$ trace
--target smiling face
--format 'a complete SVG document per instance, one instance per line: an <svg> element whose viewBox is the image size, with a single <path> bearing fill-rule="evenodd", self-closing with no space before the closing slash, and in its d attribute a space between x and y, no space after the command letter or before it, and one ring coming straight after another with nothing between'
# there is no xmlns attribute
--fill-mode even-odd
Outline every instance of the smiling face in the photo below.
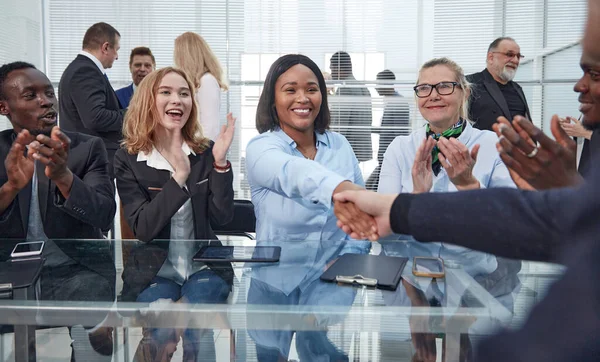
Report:
<svg viewBox="0 0 600 362"><path fill-rule="evenodd" d="M148 55L134 55L132 61L130 65L130 70L132 77L133 83L137 86L146 75L153 71L155 66L153 62L152 57Z"/></svg>
<svg viewBox="0 0 600 362"><path fill-rule="evenodd" d="M0 114L6 116L11 122L15 131L19 132L23 129L27 129L33 134L41 133L49 134L53 126L57 125L57 99L55 95L54 89L51 83L44 73L34 68L26 68L13 71L9 73L4 83L4 92L6 99L0 101Z"/></svg>
<svg viewBox="0 0 600 362"><path fill-rule="evenodd" d="M497 48L488 53L487 64L487 68L488 70L496 80L502 83L506 83L513 80L516 74L516 72L521 60L518 55L520 54L520 48L516 42L506 39L499 43ZM512 57L506 55L506 54L513 55Z"/></svg>
<svg viewBox="0 0 600 362"><path fill-rule="evenodd" d="M462 88L456 86L453 93L448 95L439 95L436 89L432 89L431 94L427 97L421 98L417 98L417 104L422 115L430 124L433 129L440 132L449 128L458 121L460 114L460 105L464 102L465 94ZM427 84L434 85L443 82L458 82L457 78L454 72L448 67L444 65L437 65L432 67L423 69L420 73L417 84Z"/></svg>
<svg viewBox="0 0 600 362"><path fill-rule="evenodd" d="M313 133L315 120L320 110L322 101L322 97L317 77L307 66L298 63L290 68L278 78L275 84L275 106L281 129L293 138L292 134L300 134Z"/></svg>
<svg viewBox="0 0 600 362"><path fill-rule="evenodd" d="M185 125L189 118L193 103L192 93L185 79L180 75L171 71L165 75L161 81L157 91L156 100L156 105L159 117L159 125L167 131L180 131Z"/></svg>

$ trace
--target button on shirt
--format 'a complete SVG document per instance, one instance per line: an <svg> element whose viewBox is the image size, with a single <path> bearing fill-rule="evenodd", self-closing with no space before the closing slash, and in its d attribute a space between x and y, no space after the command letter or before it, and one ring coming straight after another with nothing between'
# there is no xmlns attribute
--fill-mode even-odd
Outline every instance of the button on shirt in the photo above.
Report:
<svg viewBox="0 0 600 362"><path fill-rule="evenodd" d="M327 261L336 256L345 253L366 253L369 249L370 243L352 243L352 246L338 242L349 239L347 235L337 227L333 207L332 197L334 189L345 179L364 187L364 183L358 162L348 141L340 134L328 131L322 134L316 133L317 152L314 160L306 159L296 147L296 142L280 129L256 136L249 142L246 152L246 165L252 200L257 220L256 229L258 242L267 241L286 244L282 249L280 265L288 265L287 272L263 274L260 270L255 271L254 276L287 294L293 291L305 277L312 278L309 274L323 271L314 265L320 264L324 267ZM316 250L294 253L294 241L321 240L321 246L333 241L343 247L337 249L330 247L326 248L327 252Z"/></svg>
<svg viewBox="0 0 600 362"><path fill-rule="evenodd" d="M379 181L378 192L387 194L398 193L413 193L413 185L411 171L416 155L417 149L425 138L425 126L406 136L399 136L390 145L385 153ZM466 145L469 150L477 144L481 145L473 171L473 175L480 183L480 188L503 187L515 187L507 168L502 161L496 149L497 136L493 132L474 129L469 122L457 140ZM409 236L401 236L409 243L386 243L385 247L386 253L393 251L392 255L402 254L402 256L421 256L428 255L439 256L443 259L454 260L460 260L466 271L473 276L482 273L492 273L498 265L494 256L451 244L441 243L419 243ZM450 192L457 191L456 187L449 179L443 167L439 174L433 177L433 184L430 192ZM435 215L431 215L431 221L435 223Z"/></svg>
<svg viewBox="0 0 600 362"><path fill-rule="evenodd" d="M194 220L191 199L188 199L172 217L171 219L170 238L168 256L157 275L158 276L172 280L181 285L185 282L190 275L207 267L202 263L196 262L192 262L192 258L198 250L198 246L195 241L194 224ZM137 162L146 162L147 166L160 170L168 170L172 175L175 171L168 161L153 147L150 153L146 154L142 152L138 153ZM183 152L188 156L191 154L196 155L185 142L182 145Z"/></svg>

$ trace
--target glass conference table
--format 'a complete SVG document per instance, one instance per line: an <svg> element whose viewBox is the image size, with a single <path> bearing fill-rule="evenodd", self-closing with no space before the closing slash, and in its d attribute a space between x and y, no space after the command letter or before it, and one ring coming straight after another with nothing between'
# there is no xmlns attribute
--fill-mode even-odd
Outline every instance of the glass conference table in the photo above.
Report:
<svg viewBox="0 0 600 362"><path fill-rule="evenodd" d="M209 269L231 284L231 291L224 301L212 304L169 303L165 300L153 303L140 303L135 300L142 291L153 287L154 277L167 257L168 241L145 243L133 240L53 240L56 246L67 258L58 265L43 268L38 281L24 292L5 295L0 301L0 334L12 336L11 343L3 343L0 359L29 360L45 357L35 335L48 328L68 327L73 341L77 340L76 334L87 328L110 331L113 335L103 343L114 343L113 361L144 360L169 360L180 337L188 331L212 331L200 344L198 360L217 361L274 361L290 359L305 361L396 361L425 359L443 361L472 360L477 342L492 335L499 328L515 328L521 325L532 306L542 298L549 285L562 274L563 268L559 265L503 260L491 273L473 273L464 260L445 260L445 278L416 277L412 273L412 254L402 273L402 280L395 291L323 282L319 278L325 269L343 253L393 254L389 243L310 241L292 241L269 243L234 238L221 241L226 246L274 245L282 247L279 263L247 263L209 264ZM130 340L131 333L142 329L170 337L156 340L172 342L161 342L152 352ZM0 240L0 261L8 260L16 240ZM226 353L210 345L226 337ZM214 243L209 241L190 241L195 249ZM71 354L70 345L52 345ZM66 291L56 286L75 286Z"/></svg>

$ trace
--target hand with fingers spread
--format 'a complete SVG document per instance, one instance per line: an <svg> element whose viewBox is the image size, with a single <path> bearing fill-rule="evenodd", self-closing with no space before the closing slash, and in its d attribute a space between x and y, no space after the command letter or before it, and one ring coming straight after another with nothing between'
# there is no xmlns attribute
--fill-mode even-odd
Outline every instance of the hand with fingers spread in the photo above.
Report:
<svg viewBox="0 0 600 362"><path fill-rule="evenodd" d="M8 180L2 187L3 191L9 191L15 195L31 181L34 170L33 160L29 158L25 157L25 151L28 146L33 140L33 136L26 130L22 130L17 136L11 147L7 157L4 162Z"/></svg>
<svg viewBox="0 0 600 362"><path fill-rule="evenodd" d="M436 145L436 141L430 136L423 141L416 151L415 160L412 167L411 172L413 183L413 193L423 193L428 192L431 190L433 183L432 158L432 150Z"/></svg>
<svg viewBox="0 0 600 362"><path fill-rule="evenodd" d="M467 190L480 188L480 183L473 175L473 169L475 165L480 145L474 145L471 151L463 144L455 138L449 138L441 137L438 141L438 147L440 151L438 155L441 165L445 170L451 182L455 185L458 190Z"/></svg>
<svg viewBox="0 0 600 362"><path fill-rule="evenodd" d="M55 183L65 198L68 198L73 180L73 175L67 164L71 140L62 132L58 126L54 126L49 137L43 134L37 135L34 141L29 144L28 157L38 161L45 166L45 175Z"/></svg>
<svg viewBox="0 0 600 362"><path fill-rule="evenodd" d="M347 225L350 230L351 228L353 235L350 236L357 239L379 240L378 239L376 222L372 216L362 210L353 203L339 200L335 198L335 195L347 190L354 190L359 191L364 189L348 181L344 181L337 186L333 193L334 199L334 212L338 220L338 227L340 224Z"/></svg>
<svg viewBox="0 0 600 362"><path fill-rule="evenodd" d="M576 142L570 138L560 125L559 116L553 115L551 123L551 130L556 141L551 139L529 121L521 116L515 117L512 125L505 117L499 117L498 123L494 124L493 128L500 138L497 144L497 148L503 161L508 168L515 182L519 188L540 190L561 187L575 186L581 184L583 180L576 167Z"/></svg>
<svg viewBox="0 0 600 362"><path fill-rule="evenodd" d="M218 139L216 140L212 151L215 162L218 166L225 167L227 164L226 156L229 149L231 145L233 139L235 128L236 117L232 117L232 113L228 113L227 118L227 125L223 125L221 128Z"/></svg>
<svg viewBox="0 0 600 362"><path fill-rule="evenodd" d="M577 119L573 117L568 116L565 118L559 118L560 124L561 126L568 135L572 137L579 137L584 138L590 140L593 133L593 131L585 129L581 122Z"/></svg>

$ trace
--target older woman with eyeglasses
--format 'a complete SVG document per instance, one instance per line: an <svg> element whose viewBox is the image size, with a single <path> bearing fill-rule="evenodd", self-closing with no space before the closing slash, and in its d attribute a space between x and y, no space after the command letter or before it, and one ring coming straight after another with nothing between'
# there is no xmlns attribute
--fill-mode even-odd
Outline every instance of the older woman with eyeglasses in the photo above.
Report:
<svg viewBox="0 0 600 362"><path fill-rule="evenodd" d="M467 112L470 87L461 68L452 60L445 58L429 60L420 68L417 84L414 88L418 109L428 124L408 135L396 137L385 152L377 192L386 193L415 193L456 191L495 187L514 187L514 184L496 149L497 137L493 132L475 129L468 120ZM410 243L406 245L390 245L395 251L398 247L409 248L402 251L406 255L415 256L434 255L446 260L455 259L471 276L486 275L497 268L496 257L442 242L439 243ZM436 223L436 215L431 215L431 224Z"/></svg>

